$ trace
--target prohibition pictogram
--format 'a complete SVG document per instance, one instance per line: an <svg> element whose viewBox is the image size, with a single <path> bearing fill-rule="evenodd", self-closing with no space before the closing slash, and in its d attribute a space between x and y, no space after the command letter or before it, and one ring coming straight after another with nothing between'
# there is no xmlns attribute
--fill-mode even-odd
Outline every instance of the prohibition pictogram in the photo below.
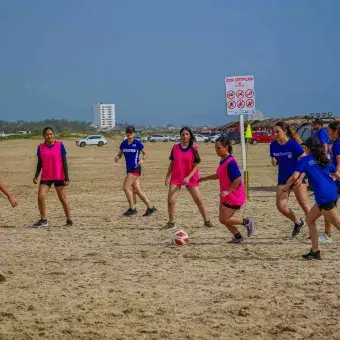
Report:
<svg viewBox="0 0 340 340"><path fill-rule="evenodd" d="M245 107L245 102L243 100L239 100L237 103L237 107L241 109Z"/></svg>
<svg viewBox="0 0 340 340"><path fill-rule="evenodd" d="M247 89L249 90L246 90L245 94L247 98L252 98L254 95L254 91L251 89Z"/></svg>
<svg viewBox="0 0 340 340"><path fill-rule="evenodd" d="M236 93L237 98L241 99L244 98L244 91L240 90L239 89Z"/></svg>
<svg viewBox="0 0 340 340"><path fill-rule="evenodd" d="M249 99L246 101L246 105L249 109L250 108L254 106L254 100L253 99Z"/></svg>
<svg viewBox="0 0 340 340"><path fill-rule="evenodd" d="M235 109L236 105L236 102L232 100L228 102L228 108L231 109Z"/></svg>
<svg viewBox="0 0 340 340"><path fill-rule="evenodd" d="M227 98L230 99L234 99L235 97L235 92L231 90L227 92Z"/></svg>

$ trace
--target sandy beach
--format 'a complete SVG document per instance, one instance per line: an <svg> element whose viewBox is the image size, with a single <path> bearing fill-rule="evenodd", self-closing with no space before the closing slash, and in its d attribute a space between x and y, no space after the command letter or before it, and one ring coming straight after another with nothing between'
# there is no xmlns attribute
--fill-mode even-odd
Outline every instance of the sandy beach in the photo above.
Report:
<svg viewBox="0 0 340 340"><path fill-rule="evenodd" d="M305 227L295 240L291 238L292 224L277 212L275 202L276 169L271 166L268 154L269 145L250 145L249 150L250 200L238 214L255 217L256 229L255 236L243 245L228 244L232 234L218 222L218 182L203 182L201 189L205 204L212 221L217 227L212 230L205 230L200 216L188 193L182 189L177 205L177 227L187 231L191 239L189 245L179 248L171 244L172 231L159 230L167 221L167 188L163 185L172 143L147 143L149 157L145 163L141 179L142 187L158 209L157 213L149 217L141 217L146 209L140 200L137 205L138 215L128 218L120 216L127 208L126 199L121 188L125 170L123 158L119 164L113 163L120 142L109 140L107 146L78 148L72 140L64 141L68 154L70 177L69 195L74 223L73 228L61 227L65 222L64 214L53 187L47 198L47 210L50 227L38 230L23 227L38 220L37 195L38 186L32 183L36 162L36 148L39 141L29 140L1 141L0 165L0 177L14 191L20 205L13 210L3 195L0 199L0 232L1 238L0 267L8 279L0 284L0 340L53 339L63 340L76 339L102 340L161 339L259 339L340 339L339 313L340 309L340 234L334 230L334 244L321 245L323 261L303 261L301 256L311 248ZM198 144L202 162L199 167L203 176L214 173L219 161L215 153L213 144ZM290 204L302 217L302 212L292 195ZM234 154L241 164L241 149L237 144Z"/></svg>

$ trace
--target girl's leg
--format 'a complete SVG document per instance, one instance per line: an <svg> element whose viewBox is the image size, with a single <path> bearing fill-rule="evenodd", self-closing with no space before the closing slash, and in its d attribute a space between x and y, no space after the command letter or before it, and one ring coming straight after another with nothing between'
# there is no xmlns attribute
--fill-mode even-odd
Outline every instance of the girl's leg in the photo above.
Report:
<svg viewBox="0 0 340 340"><path fill-rule="evenodd" d="M67 187L65 186L59 186L55 188L59 199L62 204L66 217L66 218L69 222L71 220L71 216L70 207L67 195Z"/></svg>
<svg viewBox="0 0 340 340"><path fill-rule="evenodd" d="M145 193L141 190L140 185L139 177L137 177L137 179L133 182L132 186L133 192L134 194L138 195L138 196L143 202L147 207L149 209L153 208L148 198ZM135 200L134 201L135 203Z"/></svg>
<svg viewBox="0 0 340 340"><path fill-rule="evenodd" d="M192 197L200 212L205 222L209 221L209 219L205 208L203 204L203 202L199 188L200 187L193 187L187 186L187 189Z"/></svg>
<svg viewBox="0 0 340 340"><path fill-rule="evenodd" d="M325 234L329 237L331 237L332 227L332 225L326 217L324 215L325 230Z"/></svg>
<svg viewBox="0 0 340 340"><path fill-rule="evenodd" d="M240 233L236 225L242 225L244 219L237 217L232 216L235 214L236 210L226 207L221 204L220 207L219 219L220 223L225 225L230 231L234 236L240 234Z"/></svg>
<svg viewBox="0 0 340 340"><path fill-rule="evenodd" d="M307 215L306 221L309 229L309 233L311 238L312 244L312 251L314 252L318 251L318 234L317 230L316 221L322 214L317 204L314 204Z"/></svg>
<svg viewBox="0 0 340 340"><path fill-rule="evenodd" d="M126 196L129 204L129 208L133 210L135 209L134 201L133 192L132 186L138 177L135 176L129 173L128 173L123 183L123 189Z"/></svg>
<svg viewBox="0 0 340 340"><path fill-rule="evenodd" d="M281 214L288 218L293 222L297 224L299 223L299 219L294 213L288 206L288 202L290 193L290 189L288 192L287 190L287 197L283 197L281 193L281 191L283 187L283 185L278 185L276 193L276 204L277 208Z"/></svg>
<svg viewBox="0 0 340 340"><path fill-rule="evenodd" d="M176 202L181 188L182 187L171 184L169 185L168 198L168 206L169 222L174 223L175 219L175 208Z"/></svg>
<svg viewBox="0 0 340 340"><path fill-rule="evenodd" d="M325 218L329 221L329 223L333 225L340 231L340 217L336 209L337 208L334 208L330 210L322 210L322 213Z"/></svg>
<svg viewBox="0 0 340 340"><path fill-rule="evenodd" d="M303 210L306 216L307 216L308 213L310 209L308 195L307 186L306 184L302 184L298 187L293 187L294 193L297 200L300 206Z"/></svg>
<svg viewBox="0 0 340 340"><path fill-rule="evenodd" d="M41 218L41 220L46 220L46 198L47 194L49 191L50 187L47 185L41 184L40 186L39 184L38 197L38 205Z"/></svg>

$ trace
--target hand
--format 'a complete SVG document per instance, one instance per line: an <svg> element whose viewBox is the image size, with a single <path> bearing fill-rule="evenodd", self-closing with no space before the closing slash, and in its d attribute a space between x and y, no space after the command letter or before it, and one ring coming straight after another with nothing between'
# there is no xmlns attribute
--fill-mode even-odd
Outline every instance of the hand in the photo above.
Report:
<svg viewBox="0 0 340 340"><path fill-rule="evenodd" d="M34 178L33 181L34 184L37 184L38 182L37 178Z"/></svg>
<svg viewBox="0 0 340 340"><path fill-rule="evenodd" d="M138 163L139 167L140 166L144 163L144 160L142 158Z"/></svg>
<svg viewBox="0 0 340 340"><path fill-rule="evenodd" d="M166 177L165 182L165 186L167 187L168 186L170 182L170 178L168 177Z"/></svg>
<svg viewBox="0 0 340 340"><path fill-rule="evenodd" d="M273 166L277 166L277 160L274 158L272 158L271 162Z"/></svg>
<svg viewBox="0 0 340 340"><path fill-rule="evenodd" d="M297 188L300 187L303 181L303 180L299 178L295 181L294 186L295 187Z"/></svg>
<svg viewBox="0 0 340 340"><path fill-rule="evenodd" d="M182 183L185 184L187 184L190 180L190 179L188 176L184 178Z"/></svg>
<svg viewBox="0 0 340 340"><path fill-rule="evenodd" d="M202 178L199 178L198 182L200 183L206 180L205 177L200 177Z"/></svg>
<svg viewBox="0 0 340 340"><path fill-rule="evenodd" d="M17 200L16 199L13 195L9 195L11 196L8 196L8 199L12 206L12 207L16 207L18 204Z"/></svg>
<svg viewBox="0 0 340 340"><path fill-rule="evenodd" d="M287 198L288 197L287 190L284 188L283 187L280 191L280 196L284 198Z"/></svg>
<svg viewBox="0 0 340 340"><path fill-rule="evenodd" d="M119 157L117 155L115 158L115 162L118 163L119 161Z"/></svg>
<svg viewBox="0 0 340 340"><path fill-rule="evenodd" d="M64 186L68 186L70 183L70 181L64 180Z"/></svg>
<svg viewBox="0 0 340 340"><path fill-rule="evenodd" d="M225 197L229 195L230 193L227 189L226 191L222 191L220 195L221 197Z"/></svg>

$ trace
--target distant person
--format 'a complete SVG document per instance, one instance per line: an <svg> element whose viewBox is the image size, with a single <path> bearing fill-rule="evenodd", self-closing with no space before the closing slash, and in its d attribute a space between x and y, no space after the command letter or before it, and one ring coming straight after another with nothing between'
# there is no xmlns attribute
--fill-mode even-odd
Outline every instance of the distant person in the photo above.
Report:
<svg viewBox="0 0 340 340"><path fill-rule="evenodd" d="M64 144L60 141L55 140L53 129L50 127L46 127L43 131L44 142L39 144L37 151L38 162L37 163L36 172L33 179L33 183L37 185L40 172L41 172L38 195L38 203L40 215L40 219L30 227L40 228L44 227L48 227L48 221L46 215L46 197L52 185L54 185L56 191L59 199L63 207L66 217L66 222L65 226L73 227L73 222L71 218L70 207L67 194L67 187L70 182L69 178L66 154L67 154Z"/></svg>
<svg viewBox="0 0 340 340"><path fill-rule="evenodd" d="M186 187L190 194L204 220L204 227L209 228L213 227L209 219L205 208L203 202L199 188L199 177L198 164L201 162L197 147L193 145L195 140L193 133L189 127L183 127L180 131L181 142L173 146L170 156L170 162L165 180L165 186L169 185L168 196L168 208L169 222L161 229L167 229L175 227L175 208L178 196L182 186Z"/></svg>
<svg viewBox="0 0 340 340"><path fill-rule="evenodd" d="M116 164L124 154L127 174L126 176L123 185L124 192L128 201L129 207L127 211L123 213L123 216L131 216L137 214L137 211L135 206L136 202L136 194L143 202L147 208L143 216L149 216L158 210L150 203L150 202L147 196L140 188L140 177L142 169L142 165L147 158L148 155L142 143L135 139L135 128L129 125L126 129L126 133L127 139L121 143L118 154L115 158ZM140 158L140 153L144 154L141 160Z"/></svg>
<svg viewBox="0 0 340 340"><path fill-rule="evenodd" d="M232 147L229 140L226 137L220 136L215 143L215 151L221 160L218 168L215 174L209 176L201 177L198 182L218 179L220 184L220 196L219 221L226 226L233 235L233 237L230 243L242 243L246 238L242 236L237 227L239 225L243 226L247 232L247 237L251 237L253 235L255 227L253 217L243 218L233 216L245 203L245 191L242 180L242 176L237 163L235 159L232 155Z"/></svg>
<svg viewBox="0 0 340 340"><path fill-rule="evenodd" d="M323 121L320 119L315 119L313 122L314 135L320 142L327 156L328 154L329 156L329 151L328 146L330 141L328 133L327 128L323 127Z"/></svg>
<svg viewBox="0 0 340 340"><path fill-rule="evenodd" d="M340 173L332 163L328 159L325 151L322 145L316 137L309 137L303 144L307 156L302 158L298 161L298 165L292 176L288 179L286 185L281 187L280 193L282 197L287 197L291 186L294 184L301 174L306 173L312 186L316 202L308 213L306 219L312 243L312 247L309 253L302 256L308 260L321 259L320 252L318 245L318 235L316 221L322 215L340 231L340 218L336 209L338 197L336 186L331 174L340 181Z"/></svg>
<svg viewBox="0 0 340 340"><path fill-rule="evenodd" d="M18 203L12 192L7 188L4 182L0 180L0 191L6 195L7 197L7 198L12 206L12 207L16 207L18 204ZM6 279L5 275L0 271L0 282L5 281Z"/></svg>
<svg viewBox="0 0 340 340"><path fill-rule="evenodd" d="M273 129L273 135L277 139L270 144L270 155L272 159L272 165L278 166L278 179L276 195L276 205L280 213L291 220L294 224L292 234L292 238L298 235L301 229L305 224L303 220L296 215L288 206L289 196L292 189L298 202L306 215L309 211L309 204L306 181L304 181L302 185L290 187L285 197L281 196L281 190L285 185L287 181L294 172L297 166L299 159L305 156L305 152L300 144L301 140L297 136L295 131L287 124L283 121L276 123Z"/></svg>

